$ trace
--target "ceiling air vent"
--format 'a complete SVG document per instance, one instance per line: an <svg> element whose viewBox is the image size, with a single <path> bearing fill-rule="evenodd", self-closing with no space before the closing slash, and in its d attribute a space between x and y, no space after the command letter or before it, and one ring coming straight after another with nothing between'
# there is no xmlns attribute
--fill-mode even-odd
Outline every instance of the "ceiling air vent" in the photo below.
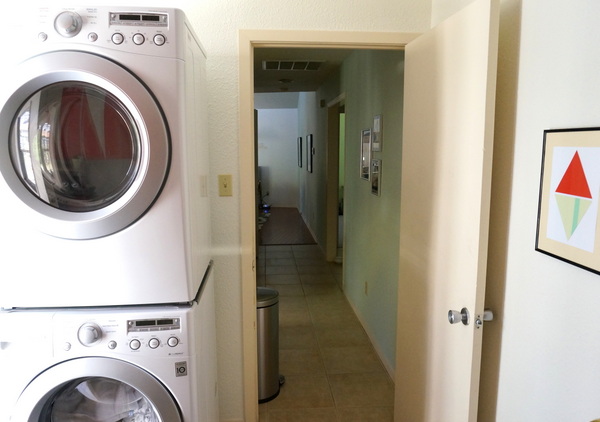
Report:
<svg viewBox="0 0 600 422"><path fill-rule="evenodd" d="M262 62L262 66L263 70L296 71L318 71L324 62L322 61L291 60L266 60Z"/></svg>

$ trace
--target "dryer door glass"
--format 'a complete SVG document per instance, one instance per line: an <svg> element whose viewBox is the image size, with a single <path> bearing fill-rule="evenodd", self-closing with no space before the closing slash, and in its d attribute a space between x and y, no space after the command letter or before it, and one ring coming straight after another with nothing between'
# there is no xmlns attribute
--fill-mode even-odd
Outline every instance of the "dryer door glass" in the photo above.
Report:
<svg viewBox="0 0 600 422"><path fill-rule="evenodd" d="M68 384L55 395L53 399L48 401L47 409L42 412L47 421L52 422L82 421L91 422L119 421L124 422L142 421L147 422L162 422L152 404L141 392L127 384L108 378L89 378L91 379L76 380Z"/></svg>
<svg viewBox="0 0 600 422"><path fill-rule="evenodd" d="M18 112L11 129L11 158L17 174L28 189L42 201L60 210L76 212L94 211L111 204L125 193L134 180L140 165L140 139L134 119L123 104L111 93L99 87L83 82L68 81L53 84L40 89L27 99Z"/></svg>

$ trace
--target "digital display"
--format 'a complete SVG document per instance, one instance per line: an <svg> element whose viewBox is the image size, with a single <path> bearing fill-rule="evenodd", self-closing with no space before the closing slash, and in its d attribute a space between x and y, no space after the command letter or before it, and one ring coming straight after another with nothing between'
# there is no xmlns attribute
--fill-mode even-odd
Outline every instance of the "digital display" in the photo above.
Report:
<svg viewBox="0 0 600 422"><path fill-rule="evenodd" d="M119 19L123 21L139 21L141 20L141 16L140 15L136 15L122 14L123 15L119 15Z"/></svg>
<svg viewBox="0 0 600 422"><path fill-rule="evenodd" d="M137 26L160 27L164 27L168 26L168 15L161 13L117 13L111 13L110 17L111 21L111 25L128 25Z"/></svg>
<svg viewBox="0 0 600 422"><path fill-rule="evenodd" d="M160 331L176 329L180 329L180 318L163 318L161 319L154 319L132 320L128 321L129 331Z"/></svg>

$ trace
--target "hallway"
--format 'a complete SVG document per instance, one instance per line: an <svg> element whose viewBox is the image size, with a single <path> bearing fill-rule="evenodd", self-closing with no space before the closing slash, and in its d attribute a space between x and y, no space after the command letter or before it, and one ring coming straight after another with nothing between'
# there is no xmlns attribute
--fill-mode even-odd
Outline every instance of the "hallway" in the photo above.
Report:
<svg viewBox="0 0 600 422"><path fill-rule="evenodd" d="M341 290L342 276L342 265L326 262L319 247L315 245L275 245L259 247L258 284L278 289L280 296L280 372L287 378L278 397L271 401L260 405L260 422L322 421L327 422L373 421L382 422L393 420L394 385L379 359L362 327Z"/></svg>

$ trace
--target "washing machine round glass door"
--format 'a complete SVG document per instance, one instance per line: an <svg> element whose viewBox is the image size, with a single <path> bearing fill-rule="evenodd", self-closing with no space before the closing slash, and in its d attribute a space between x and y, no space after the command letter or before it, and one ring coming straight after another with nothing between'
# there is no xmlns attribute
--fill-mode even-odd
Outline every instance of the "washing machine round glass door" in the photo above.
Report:
<svg viewBox="0 0 600 422"><path fill-rule="evenodd" d="M141 217L154 203L166 180L170 157L169 131L161 107L144 83L122 66L105 58L85 52L60 51L43 54L27 60L18 66L12 85L16 87L0 104L0 138L3 142L0 153L0 171L10 188L33 217L31 221L40 230L53 236L71 239L90 239L110 235L127 227Z"/></svg>
<svg viewBox="0 0 600 422"><path fill-rule="evenodd" d="M34 379L22 393L17 404L11 420L33 422L74 422L78 421L95 422L113 421L118 422L182 422L183 418L174 398L161 382L144 370L130 363L109 358L92 357L76 359L64 362L47 370Z"/></svg>

